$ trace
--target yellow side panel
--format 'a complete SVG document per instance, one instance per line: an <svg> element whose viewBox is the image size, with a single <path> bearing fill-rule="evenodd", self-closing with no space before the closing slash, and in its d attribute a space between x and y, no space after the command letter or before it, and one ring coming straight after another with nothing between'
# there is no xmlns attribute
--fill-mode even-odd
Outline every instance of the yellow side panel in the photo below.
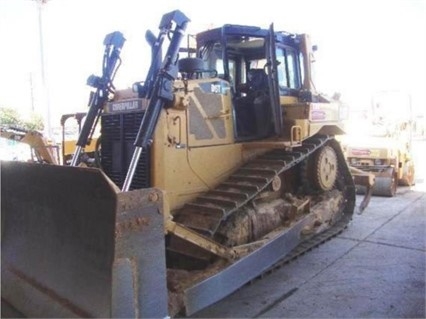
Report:
<svg viewBox="0 0 426 319"><path fill-rule="evenodd" d="M230 145L226 145L198 148L193 148L188 150L188 159L190 168L199 179L210 189L214 187L229 176L235 168L243 163L242 149L241 144L232 144Z"/></svg>
<svg viewBox="0 0 426 319"><path fill-rule="evenodd" d="M284 122L285 126L284 129L289 136L288 132L292 125L296 125L300 127L302 132L303 138L304 139L319 133L327 135L335 135L344 134L343 124L340 118L340 106L336 103L297 103L284 106Z"/></svg>
<svg viewBox="0 0 426 319"><path fill-rule="evenodd" d="M171 211L181 206L185 203L194 198L199 194L207 191L215 186L242 162L242 149L240 144L233 144L191 148L187 144L187 131L186 110L180 110L170 109L161 113L155 136L154 143L152 149L152 155L153 175L152 180L153 186L166 191Z"/></svg>

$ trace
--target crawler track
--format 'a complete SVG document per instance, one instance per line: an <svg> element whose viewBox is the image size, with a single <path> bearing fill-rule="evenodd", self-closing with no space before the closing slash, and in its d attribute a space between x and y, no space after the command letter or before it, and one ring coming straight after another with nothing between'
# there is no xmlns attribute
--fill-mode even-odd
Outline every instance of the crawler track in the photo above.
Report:
<svg viewBox="0 0 426 319"><path fill-rule="evenodd" d="M307 140L300 146L295 148L291 151L287 151L282 149L270 151L247 163L214 189L199 197L195 200L185 205L175 216L175 221L187 227L195 230L207 236L214 236L220 224L232 214L252 200L261 192L271 185L272 181L281 174L306 159L316 151L327 143L336 143L333 138L326 136L316 136ZM344 158L339 158L340 166L344 166ZM345 180L352 181L348 170L349 177L345 175Z"/></svg>
<svg viewBox="0 0 426 319"><path fill-rule="evenodd" d="M175 216L175 221L199 232L206 236L213 238L221 223L269 187L277 176L305 160L316 151L326 145L331 146L336 152L338 167L338 176L335 186L342 194L344 200L343 207L334 217L329 227L316 235L301 236L302 228L312 223L314 216L309 214L288 228L275 236L262 246L245 256L228 265L211 277L205 278L201 281L184 290L185 307L187 316L221 299L252 280L259 277L288 262L340 233L347 226L353 215L355 204L355 186L339 144L334 138L326 136L315 136L305 141L300 147L296 147L290 151L282 150L272 150L248 162L217 187L183 207Z"/></svg>

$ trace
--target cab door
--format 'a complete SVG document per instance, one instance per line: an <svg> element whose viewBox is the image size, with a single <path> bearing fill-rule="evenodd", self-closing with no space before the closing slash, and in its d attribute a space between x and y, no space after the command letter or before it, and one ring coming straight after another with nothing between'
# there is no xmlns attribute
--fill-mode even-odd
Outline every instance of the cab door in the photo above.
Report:
<svg viewBox="0 0 426 319"><path fill-rule="evenodd" d="M267 62L268 82L270 99L271 111L273 119L272 119L274 127L274 132L276 136L281 136L283 131L283 119L279 95L279 86L278 77L276 52L275 35L273 24L271 24L269 29L269 33L266 39L266 56Z"/></svg>

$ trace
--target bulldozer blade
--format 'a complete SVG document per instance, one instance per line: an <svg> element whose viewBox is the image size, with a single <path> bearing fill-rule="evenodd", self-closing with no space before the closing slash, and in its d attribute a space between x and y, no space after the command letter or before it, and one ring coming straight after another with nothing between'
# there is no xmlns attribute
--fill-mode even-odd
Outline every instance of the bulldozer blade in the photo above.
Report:
<svg viewBox="0 0 426 319"><path fill-rule="evenodd" d="M357 213L360 214L365 210L369 203L372 195L375 182L375 175L372 173L363 171L354 167L350 167L350 171L353 177L354 183L357 187L359 193L363 193L364 197L357 209Z"/></svg>
<svg viewBox="0 0 426 319"><path fill-rule="evenodd" d="M395 196L397 188L397 181L394 167L389 167L387 168L376 171L368 172L370 174L374 174L374 184L371 189L365 185L360 184L360 187L357 187L357 194L368 194L370 191L373 196L382 196L391 197Z"/></svg>
<svg viewBox="0 0 426 319"><path fill-rule="evenodd" d="M117 192L108 178L99 169L12 162L1 162L1 207L2 217L1 265L2 279L1 288L2 298L25 316L33 317L167 317L167 297L163 218L162 213L162 193L155 189L138 190L124 193Z"/></svg>
<svg viewBox="0 0 426 319"><path fill-rule="evenodd" d="M358 211L356 212L361 215L366 208L370 202L373 192L373 187L371 186L366 186L366 188L365 195L363 199L358 207Z"/></svg>

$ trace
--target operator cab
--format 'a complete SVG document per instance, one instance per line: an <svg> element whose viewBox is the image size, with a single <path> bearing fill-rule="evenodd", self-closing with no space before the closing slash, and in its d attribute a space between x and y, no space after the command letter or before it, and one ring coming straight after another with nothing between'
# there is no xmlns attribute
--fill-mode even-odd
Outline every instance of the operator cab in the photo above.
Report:
<svg viewBox="0 0 426 319"><path fill-rule="evenodd" d="M298 36L281 33L275 33L272 28L268 30L255 27L232 25L226 25L222 27L206 31L197 35L197 54L204 62L207 68L216 70L219 77L229 82L231 89L234 117L235 136L238 141L253 140L280 135L282 131L282 113L280 103L280 96L298 96L302 86L302 73L303 57L300 53Z"/></svg>

